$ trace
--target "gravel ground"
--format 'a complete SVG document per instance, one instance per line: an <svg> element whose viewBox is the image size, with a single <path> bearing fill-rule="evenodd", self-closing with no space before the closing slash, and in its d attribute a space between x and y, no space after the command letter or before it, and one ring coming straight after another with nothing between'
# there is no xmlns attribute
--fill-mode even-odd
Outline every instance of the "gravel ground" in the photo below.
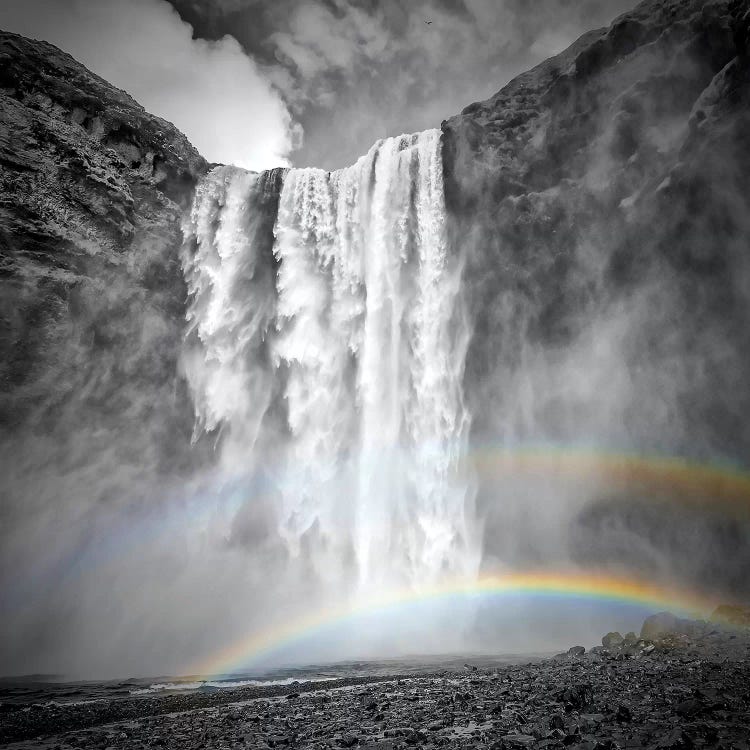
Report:
<svg viewBox="0 0 750 750"><path fill-rule="evenodd" d="M462 672L403 677L350 679L344 681L227 691L220 694L151 697L65 707L36 707L7 710L0 716L0 738L14 748L186 748L382 748L490 748L494 750L553 749L609 750L613 748L709 748L723 750L750 748L750 636L719 629L694 639L679 634L652 641L606 637L609 646L583 653L581 646L544 662L487 669L470 666Z"/></svg>

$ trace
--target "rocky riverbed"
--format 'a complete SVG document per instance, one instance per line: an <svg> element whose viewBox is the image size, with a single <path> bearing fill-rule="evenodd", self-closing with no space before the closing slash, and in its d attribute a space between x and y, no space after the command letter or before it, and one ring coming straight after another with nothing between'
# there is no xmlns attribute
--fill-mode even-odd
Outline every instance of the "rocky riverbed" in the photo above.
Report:
<svg viewBox="0 0 750 750"><path fill-rule="evenodd" d="M6 707L0 719L0 738L8 747L73 748L382 748L432 747L554 750L572 746L586 750L621 748L709 748L738 749L750 747L750 632L745 628L684 621L665 614L647 620L640 635L608 633L593 650L574 645L568 652L540 662L489 669L470 662L462 670L415 676L355 679L177 696L150 697L83 705Z"/></svg>

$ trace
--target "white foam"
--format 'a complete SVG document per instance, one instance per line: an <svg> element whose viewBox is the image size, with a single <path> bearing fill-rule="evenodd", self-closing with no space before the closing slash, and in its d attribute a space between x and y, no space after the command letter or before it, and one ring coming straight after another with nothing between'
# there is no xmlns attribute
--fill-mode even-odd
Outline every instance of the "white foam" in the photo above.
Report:
<svg viewBox="0 0 750 750"><path fill-rule="evenodd" d="M320 577L338 575L354 554L361 593L400 585L428 586L442 575L473 576L479 564L480 544L474 527L469 485L459 472L470 420L461 393L468 333L460 290L461 262L448 252L440 132L434 130L382 140L353 166L331 173L316 169L290 169L284 179L275 229L275 279L256 273L258 260L251 227L259 177L231 168L215 169L198 189L186 232L189 240L183 263L191 299L189 319L202 346L186 359L200 427L225 429L223 456L245 468L271 439L261 440L274 386L286 419L282 456L275 480L279 489L278 531L293 556L299 551L302 537L313 528L320 539L312 557Z"/></svg>

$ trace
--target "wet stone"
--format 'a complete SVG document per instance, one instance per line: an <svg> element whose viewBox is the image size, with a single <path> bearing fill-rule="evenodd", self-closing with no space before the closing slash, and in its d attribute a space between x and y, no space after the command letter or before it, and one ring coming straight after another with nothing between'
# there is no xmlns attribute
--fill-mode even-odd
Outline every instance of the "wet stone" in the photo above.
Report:
<svg viewBox="0 0 750 750"><path fill-rule="evenodd" d="M507 748L510 750L522 750L533 747L536 741L536 738L530 735L520 734L510 734L501 738L502 747Z"/></svg>
<svg viewBox="0 0 750 750"><path fill-rule="evenodd" d="M566 710L581 709L590 704L593 700L593 688L590 683L573 685L557 692L557 700L566 705Z"/></svg>
<svg viewBox="0 0 750 750"><path fill-rule="evenodd" d="M615 716L615 720L620 723L628 723L632 721L632 714L631 710L627 705L621 704L618 708Z"/></svg>
<svg viewBox="0 0 750 750"><path fill-rule="evenodd" d="M619 632L610 632L605 635L602 639L602 646L606 649L610 650L618 647L622 644L624 640L622 636Z"/></svg>
<svg viewBox="0 0 750 750"><path fill-rule="evenodd" d="M340 681L333 683L238 689L213 693L127 699L83 706L41 706L0 712L0 739L13 750L92 748L128 750L165 747L176 750L251 748L258 750L335 750L339 748L371 748L375 750L407 750L411 748L505 750L639 750L643 748L662 750L736 750L747 748L747 728L750 724L750 633L716 633L709 638L673 640L670 634L654 643L654 651L644 658L625 658L589 651L578 657L503 666L477 664L477 672L458 668L455 672Z"/></svg>

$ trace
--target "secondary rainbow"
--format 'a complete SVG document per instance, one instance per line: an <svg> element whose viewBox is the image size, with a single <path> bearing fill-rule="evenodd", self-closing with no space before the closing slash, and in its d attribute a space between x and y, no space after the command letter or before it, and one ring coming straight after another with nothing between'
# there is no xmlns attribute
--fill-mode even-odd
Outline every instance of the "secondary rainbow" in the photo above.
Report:
<svg viewBox="0 0 750 750"><path fill-rule="evenodd" d="M710 598L699 593L668 587L636 578L604 574L593 574L573 571L564 573L556 572L532 571L483 576L471 582L448 582L420 590L401 590L373 598L365 602L341 605L303 616L291 622L278 623L262 631L255 632L225 647L206 660L192 667L190 674L210 676L225 674L250 665L262 657L356 617L429 601L465 597L516 595L557 596L637 605L654 610L667 608L684 615L705 616L716 605Z"/></svg>
<svg viewBox="0 0 750 750"><path fill-rule="evenodd" d="M626 494L643 493L653 500L670 501L708 511L743 517L750 515L750 474L742 467L724 463L701 463L676 456L640 455L602 451L585 446L538 445L507 449L496 446L476 447L465 460L467 468L478 473L481 478L541 480L552 477L556 480L590 483L604 482L609 490L618 490Z"/></svg>

